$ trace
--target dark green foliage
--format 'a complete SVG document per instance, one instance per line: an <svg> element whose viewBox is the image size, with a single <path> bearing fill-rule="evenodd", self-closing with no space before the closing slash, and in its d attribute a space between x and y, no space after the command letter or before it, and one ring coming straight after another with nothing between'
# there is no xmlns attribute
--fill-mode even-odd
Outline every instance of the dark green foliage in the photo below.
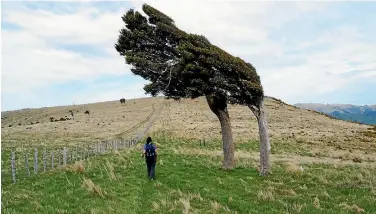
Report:
<svg viewBox="0 0 376 214"><path fill-rule="evenodd" d="M120 55L125 56L126 63L133 65L132 72L152 82L144 87L145 92L154 96L163 93L166 97L175 99L186 98L195 98L206 95L222 97L232 103L246 105L257 105L263 98L263 89L255 68L249 63L244 62L242 59L233 56L216 46L212 45L204 36L186 33L175 26L174 21L169 17L149 5L143 4L143 11L147 14L148 18L145 17L131 9L122 18L126 26L121 30L118 40L115 46Z"/></svg>

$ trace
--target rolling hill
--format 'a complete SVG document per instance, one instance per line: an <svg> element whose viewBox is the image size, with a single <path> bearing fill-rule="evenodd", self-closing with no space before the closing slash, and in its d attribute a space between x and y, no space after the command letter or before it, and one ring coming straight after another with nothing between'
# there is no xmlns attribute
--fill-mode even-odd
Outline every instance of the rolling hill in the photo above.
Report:
<svg viewBox="0 0 376 214"><path fill-rule="evenodd" d="M151 117L158 116L149 133L160 148L157 167L157 180L151 184L145 177L144 162L140 157L141 144L133 148L92 158L65 168L61 168L37 175L16 184L2 185L2 210L6 213L23 213L28 212L49 213L53 212L66 213L266 213L352 213L356 212L375 213L376 191L376 127L338 120L321 113L292 106L273 98L266 98L266 108L272 149L271 153L272 174L265 178L258 177L258 131L256 119L248 108L240 106L230 106L229 110L236 147L235 155L237 166L234 170L226 171L220 169L222 157L220 126L218 121L207 105L205 99L173 101L160 97L127 100L124 104L114 101L72 106L64 106L3 112L1 124L2 156L12 148L23 149L30 149L37 146L50 147L89 144L97 141L124 138L135 135L146 126ZM9 170L9 166L2 159L2 170ZM74 121L60 118L71 118L69 110L74 111ZM156 109L163 106L161 113L156 115ZM50 117L58 118L56 122L50 122ZM2 179L10 179L2 173ZM90 110L89 116L83 112ZM207 144L200 144L203 139Z"/></svg>
<svg viewBox="0 0 376 214"><path fill-rule="evenodd" d="M178 102L158 97L127 100L125 104L115 101L72 106L65 106L46 108L21 110L8 112L2 112L2 148L5 149L19 145L28 146L46 144L57 145L90 143L99 140L109 140L134 135L145 125L148 119L158 106L165 106L151 130L151 133L161 130L167 131L175 137L200 140L221 139L220 126L217 118L210 110L204 98L193 100L184 99ZM365 150L376 151L375 140L367 135L372 126L364 125L333 119L322 114L312 111L295 107L273 98L267 98L266 104L270 137L274 145L300 143L299 147L305 147L309 150L316 150L320 147L325 147L326 153L336 154L338 147L361 151ZM244 142L258 139L258 129L256 119L252 113L245 106L229 106L229 110L235 142ZM74 120L50 122L50 117L59 118L70 118L69 110L75 111ZM84 114L86 110L90 110L90 115Z"/></svg>
<svg viewBox="0 0 376 214"><path fill-rule="evenodd" d="M372 125L376 125L376 105L371 105L361 106L346 104L330 104L308 103L299 103L294 105L296 106L321 112L329 115L339 119L356 122L366 124Z"/></svg>

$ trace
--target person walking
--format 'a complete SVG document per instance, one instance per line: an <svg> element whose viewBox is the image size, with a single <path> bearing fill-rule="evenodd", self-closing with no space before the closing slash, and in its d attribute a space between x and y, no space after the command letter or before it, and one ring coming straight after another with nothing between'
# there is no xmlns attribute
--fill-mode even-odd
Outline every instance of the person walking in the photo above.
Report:
<svg viewBox="0 0 376 214"><path fill-rule="evenodd" d="M153 144L151 137L148 137L145 144L144 145L143 152L142 156L145 157L147 167L147 171L148 177L150 180L155 180L155 169L157 158L157 148L155 144Z"/></svg>

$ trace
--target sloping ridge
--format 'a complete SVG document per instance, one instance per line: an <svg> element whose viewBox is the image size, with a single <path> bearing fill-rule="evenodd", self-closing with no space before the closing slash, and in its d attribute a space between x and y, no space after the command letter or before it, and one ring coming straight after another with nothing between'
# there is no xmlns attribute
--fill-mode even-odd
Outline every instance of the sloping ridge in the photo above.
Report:
<svg viewBox="0 0 376 214"><path fill-rule="evenodd" d="M127 100L124 106L117 101L89 104L75 107L80 109L80 122L69 125L71 123L51 123L46 119L34 127L38 127L37 134L41 135L59 131L68 132L71 128L76 135L80 134L76 127L86 127L85 134L96 139L102 136L115 136L119 133L123 133L147 119L150 119L152 106L156 104L159 105L160 101L166 102L170 107L162 110L161 116L157 118L150 131L157 131L165 129L171 130L171 134L181 137L202 139L221 138L219 121L214 117L208 120L208 115L213 115L208 106L204 97L196 99L183 99L179 102L171 100L166 100L162 97ZM373 127L336 119L319 112L299 108L272 97L267 97L265 102L266 110L268 117L269 133L272 141L283 141L298 140L308 142L312 144L331 144L335 146L340 145L367 146L376 140L362 135ZM258 129L256 119L246 106L230 105L229 110L235 141L250 140L258 140ZM7 112L7 116L11 117L1 122L7 125L7 120L13 120L12 117L20 120L24 117L31 118L35 115L41 115L59 111L66 113L71 107L67 106L12 112ZM26 133L37 133L32 129L26 132L24 127L7 128L2 129L2 134L10 133L13 135L19 132ZM93 109L95 118L88 119L81 111L85 109ZM104 126L100 121L107 121ZM63 124L60 130L58 124ZM107 127L105 131L101 126ZM168 118L168 125L165 124ZM52 130L53 126L58 126Z"/></svg>

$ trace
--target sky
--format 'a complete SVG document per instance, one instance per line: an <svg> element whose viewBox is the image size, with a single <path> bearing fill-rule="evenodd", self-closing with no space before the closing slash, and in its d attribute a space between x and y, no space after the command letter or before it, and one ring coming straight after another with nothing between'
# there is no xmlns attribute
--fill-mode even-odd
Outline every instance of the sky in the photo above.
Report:
<svg viewBox="0 0 376 214"><path fill-rule="evenodd" d="M1 6L1 111L28 108L34 108L117 100L123 97L128 99L146 96L142 87L148 82L130 72L130 67L114 48L120 29L125 26L120 17L131 8L140 11L142 4L146 2L174 19L177 26L190 33L201 34L208 38L211 43L220 47L235 56L240 57L254 66L260 76L266 95L278 98L288 103L345 103L361 105L376 104L376 21L376 2L304 2L252 1L194 0L105 1L57 1L2 1Z"/></svg>

